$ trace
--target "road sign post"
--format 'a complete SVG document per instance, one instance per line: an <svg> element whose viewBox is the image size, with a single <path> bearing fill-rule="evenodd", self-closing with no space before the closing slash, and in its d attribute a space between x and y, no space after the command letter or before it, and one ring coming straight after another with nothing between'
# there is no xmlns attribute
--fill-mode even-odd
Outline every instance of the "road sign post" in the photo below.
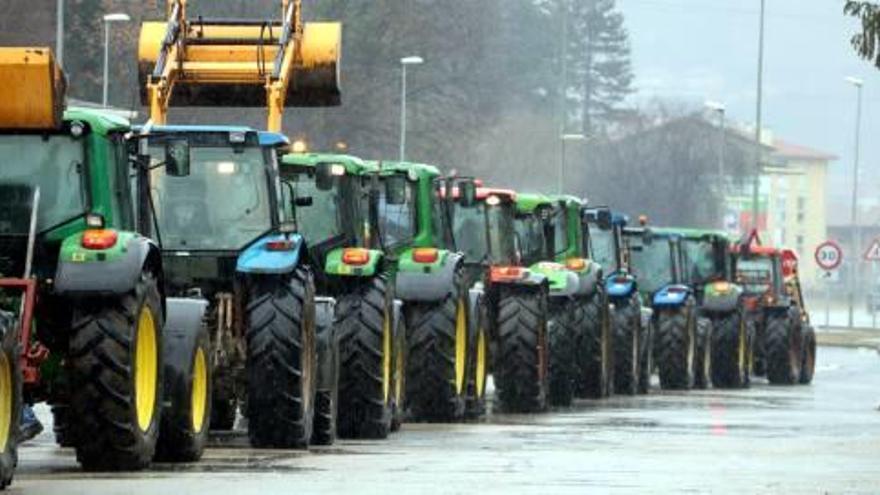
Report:
<svg viewBox="0 0 880 495"><path fill-rule="evenodd" d="M843 253L839 244L832 240L828 240L818 245L815 251L814 257L817 264L821 269L825 271L825 325L826 329L830 327L830 303L831 293L830 289L832 272L838 268L842 262L843 258Z"/></svg>

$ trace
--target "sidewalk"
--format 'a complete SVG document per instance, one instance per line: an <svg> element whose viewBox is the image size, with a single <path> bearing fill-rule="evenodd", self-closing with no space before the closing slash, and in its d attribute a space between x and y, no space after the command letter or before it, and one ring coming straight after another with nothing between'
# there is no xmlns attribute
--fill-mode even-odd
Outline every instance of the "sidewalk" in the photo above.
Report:
<svg viewBox="0 0 880 495"><path fill-rule="evenodd" d="M819 325L815 325L818 345L842 347L867 347L877 349L880 353L880 329L834 327L826 328Z"/></svg>

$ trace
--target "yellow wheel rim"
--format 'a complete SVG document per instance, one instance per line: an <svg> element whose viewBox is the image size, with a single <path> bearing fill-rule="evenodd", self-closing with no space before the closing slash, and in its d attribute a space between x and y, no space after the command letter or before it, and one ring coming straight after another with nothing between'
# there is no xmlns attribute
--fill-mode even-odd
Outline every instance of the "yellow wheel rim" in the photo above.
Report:
<svg viewBox="0 0 880 495"><path fill-rule="evenodd" d="M739 334L738 345L738 362L739 370L743 370L746 365L746 335L745 326L744 322L741 322Z"/></svg>
<svg viewBox="0 0 880 495"><path fill-rule="evenodd" d="M467 335L467 321L464 300L458 302L456 313L455 346L455 385L457 394L462 394L464 386L466 363Z"/></svg>
<svg viewBox="0 0 880 495"><path fill-rule="evenodd" d="M395 362L395 400L399 407L402 401L403 386L403 382L405 374L405 367L403 349L399 348L397 350Z"/></svg>
<svg viewBox="0 0 880 495"><path fill-rule="evenodd" d="M0 451L4 452L7 450L11 427L12 420L13 398L13 393L11 364L6 354L0 355Z"/></svg>
<svg viewBox="0 0 880 495"><path fill-rule="evenodd" d="M135 391L135 399L138 425L142 431L146 432L150 427L153 421L156 398L158 363L157 338L155 322L152 313L146 305L141 311L138 320L135 353L135 375L134 379Z"/></svg>
<svg viewBox="0 0 880 495"><path fill-rule="evenodd" d="M388 311L386 310L384 315L383 332L383 353L382 357L383 379L383 384L382 382L384 402L387 404L389 400L392 363L392 347L391 324L391 319Z"/></svg>
<svg viewBox="0 0 880 495"><path fill-rule="evenodd" d="M475 386L476 390L476 394L478 398L482 398L484 394L485 383L486 379L487 359L487 344L485 336L485 332L481 329L478 334L476 363L476 382Z"/></svg>
<svg viewBox="0 0 880 495"><path fill-rule="evenodd" d="M191 391L191 416L193 430L198 433L201 433L205 420L205 415L207 407L207 368L205 354L203 349L200 345L196 350L193 367L193 373Z"/></svg>

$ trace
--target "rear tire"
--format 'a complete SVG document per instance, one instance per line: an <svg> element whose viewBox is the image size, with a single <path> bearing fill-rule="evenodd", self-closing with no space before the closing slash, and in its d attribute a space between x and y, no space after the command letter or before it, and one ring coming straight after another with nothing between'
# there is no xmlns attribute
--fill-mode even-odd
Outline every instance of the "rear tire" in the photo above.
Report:
<svg viewBox="0 0 880 495"><path fill-rule="evenodd" d="M748 342L749 338L747 322L741 311L736 311L715 317L713 321L712 336L712 378L713 386L717 388L743 388L749 385L748 355L749 350Z"/></svg>
<svg viewBox="0 0 880 495"><path fill-rule="evenodd" d="M339 395L339 344L334 325L330 322L329 324L320 324L317 328L317 356L319 372L316 378L318 383L315 401L311 445L318 445L327 446L335 443L337 436L337 426Z"/></svg>
<svg viewBox="0 0 880 495"><path fill-rule="evenodd" d="M576 357L578 361L580 377L578 381L582 384L578 389L578 395L582 397L597 398L603 398L608 396L613 392L614 376L614 368L612 334L609 308L607 298L604 292L600 290L591 296L583 306L584 324L582 328L582 340L577 344L578 353Z"/></svg>
<svg viewBox="0 0 880 495"><path fill-rule="evenodd" d="M18 461L17 449L18 445L18 435L22 409L22 374L20 366L20 354L19 333L16 329L16 320L8 315L0 312L0 338L2 338L2 347L0 347L0 489L4 489L11 484Z"/></svg>
<svg viewBox="0 0 880 495"><path fill-rule="evenodd" d="M804 333L802 359L800 372L799 383L804 384L810 384L812 381L815 369L816 351L816 338L814 328L810 325Z"/></svg>
<svg viewBox="0 0 880 495"><path fill-rule="evenodd" d="M56 403L51 405L51 412L53 419L53 432L56 443L59 447L65 448L74 446L72 435L70 428L70 405L61 403Z"/></svg>
<svg viewBox="0 0 880 495"><path fill-rule="evenodd" d="M498 305L498 355L495 361L495 376L500 406L504 411L516 413L540 412L546 409L548 384L547 307L546 292L542 289L502 288Z"/></svg>
<svg viewBox="0 0 880 495"><path fill-rule="evenodd" d="M694 389L707 389L711 382L711 346L712 324L710 319L703 317L697 317L697 333L694 362Z"/></svg>
<svg viewBox="0 0 880 495"><path fill-rule="evenodd" d="M693 387L693 366L695 350L696 321L688 307L670 309L660 309L657 318L657 344L655 350L661 388L671 390L687 390Z"/></svg>
<svg viewBox="0 0 880 495"><path fill-rule="evenodd" d="M70 421L78 460L86 471L140 470L148 466L154 455L159 430L163 392L162 367L162 304L156 280L152 273L143 272L133 292L114 298L99 298L81 302L74 311L69 357L71 377L71 412Z"/></svg>
<svg viewBox="0 0 880 495"><path fill-rule="evenodd" d="M799 324L789 313L769 314L766 321L765 340L765 351L768 381L772 384L781 385L791 385L799 381L802 356L801 351L801 338L799 330Z"/></svg>
<svg viewBox="0 0 880 495"><path fill-rule="evenodd" d="M641 332L639 342L640 346L639 381L638 391L640 395L649 393L651 384L651 377L653 373L654 363L653 351L654 331L653 318L640 318Z"/></svg>
<svg viewBox="0 0 880 495"><path fill-rule="evenodd" d="M386 274L381 274L368 279L355 281L360 284L351 292L343 295L337 299L337 330L340 336L340 353L341 359L338 418L338 435L343 438L362 438L385 439L390 431L392 411L391 393L393 344L392 327L393 321L393 295Z"/></svg>
<svg viewBox="0 0 880 495"><path fill-rule="evenodd" d="M579 310L575 301L555 302L551 301L551 318L548 323L547 330L549 341L549 361L548 365L549 377L549 402L551 406L567 407L572 404L575 390L575 383L578 377L578 372L576 358L576 333L573 326L576 319L574 315Z"/></svg>
<svg viewBox="0 0 880 495"><path fill-rule="evenodd" d="M615 306L612 317L614 349L614 361L615 365L614 378L614 392L627 395L634 395L638 392L640 376L640 345L639 338L641 331L641 309L636 295L627 300L623 300Z"/></svg>
<svg viewBox="0 0 880 495"><path fill-rule="evenodd" d="M489 323L488 309L481 294L476 300L471 309L470 332L472 343L468 352L467 391L467 396L465 412L465 417L469 419L476 419L486 415L486 386L490 360L489 349L490 338L487 330Z"/></svg>
<svg viewBox="0 0 880 495"><path fill-rule="evenodd" d="M258 276L251 279L246 314L247 359L246 364L248 433L252 446L259 448L307 448L312 435L316 385L316 343L314 285L310 272L298 267L293 274L280 276Z"/></svg>

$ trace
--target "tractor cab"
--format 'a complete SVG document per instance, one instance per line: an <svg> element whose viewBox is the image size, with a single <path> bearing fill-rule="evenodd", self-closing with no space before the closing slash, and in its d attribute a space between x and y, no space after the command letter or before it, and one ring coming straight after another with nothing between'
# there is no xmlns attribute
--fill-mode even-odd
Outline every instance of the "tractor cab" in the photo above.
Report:
<svg viewBox="0 0 880 495"><path fill-rule="evenodd" d="M730 250L731 243L726 233L722 231L690 229L676 229L682 234L682 245L687 261L687 270L685 274L687 282L694 290L699 304L702 305L708 293L709 297L730 292L738 292L740 288L731 286L734 279L734 265Z"/></svg>
<svg viewBox="0 0 880 495"><path fill-rule="evenodd" d="M684 301L684 294L691 292L687 285L686 268L686 259L683 248L681 235L674 231L653 228L637 227L628 227L623 230L623 235L631 257L631 270L639 278L639 290L649 303L658 301L655 296L663 292L662 301L666 300L665 295L671 292L683 296L672 299Z"/></svg>

